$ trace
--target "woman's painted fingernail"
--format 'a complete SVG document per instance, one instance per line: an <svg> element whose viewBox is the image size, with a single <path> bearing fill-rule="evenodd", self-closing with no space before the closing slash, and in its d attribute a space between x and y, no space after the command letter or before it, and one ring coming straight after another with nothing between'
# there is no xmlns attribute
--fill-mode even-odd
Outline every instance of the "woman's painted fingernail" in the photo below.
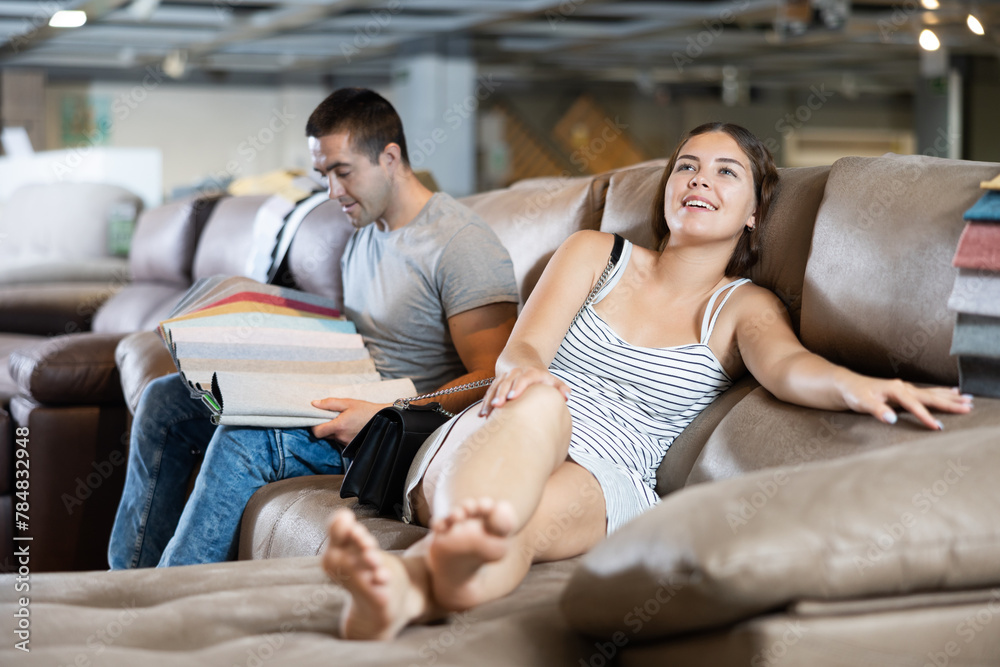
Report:
<svg viewBox="0 0 1000 667"><path fill-rule="evenodd" d="M506 398L509 400L514 398L514 390L512 390L507 394Z"/></svg>
<svg viewBox="0 0 1000 667"><path fill-rule="evenodd" d="M886 423L891 424L895 424L897 421L897 416L893 411L888 411L883 414L883 418Z"/></svg>
<svg viewBox="0 0 1000 667"><path fill-rule="evenodd" d="M938 420L935 422L938 429L939 430L944 430L944 426L942 422L939 420Z"/></svg>
<svg viewBox="0 0 1000 667"><path fill-rule="evenodd" d="M962 398L970 401L974 400L974 395L970 394L962 394Z"/></svg>
<svg viewBox="0 0 1000 667"><path fill-rule="evenodd" d="M502 400L500 397L496 397L491 401L491 405L494 406L498 406L501 404Z"/></svg>

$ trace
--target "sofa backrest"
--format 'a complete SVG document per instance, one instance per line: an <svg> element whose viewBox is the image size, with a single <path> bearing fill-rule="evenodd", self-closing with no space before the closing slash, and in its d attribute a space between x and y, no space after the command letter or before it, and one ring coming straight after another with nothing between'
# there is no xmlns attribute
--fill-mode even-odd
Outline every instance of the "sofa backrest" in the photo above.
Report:
<svg viewBox="0 0 1000 667"><path fill-rule="evenodd" d="M801 339L807 347L833 361L872 375L952 385L958 384L957 362L948 355L955 316L946 307L957 272L950 264L964 226L963 213L981 197L980 182L997 176L1000 164L951 160L921 156L888 155L875 158L849 157L836 161L831 170L817 218L803 289Z"/></svg>
<svg viewBox="0 0 1000 667"><path fill-rule="evenodd" d="M133 236L129 258L131 281L105 302L94 316L92 330L98 333L125 333L153 328L167 315L192 282L191 271L196 246L207 221L219 198L193 196L146 210L140 217Z"/></svg>
<svg viewBox="0 0 1000 667"><path fill-rule="evenodd" d="M287 260L291 279L300 289L332 299L341 308L343 304L343 289L340 258L354 229L338 201L331 200L322 203L305 216L295 234L288 251Z"/></svg>
<svg viewBox="0 0 1000 667"><path fill-rule="evenodd" d="M216 205L199 240L192 267L192 279L196 281L202 278L218 275L239 276L248 276L248 264L254 252L254 226L258 211L268 202L270 195L245 195L225 198Z"/></svg>
<svg viewBox="0 0 1000 667"><path fill-rule="evenodd" d="M480 215L495 232L510 254L522 304L535 286L548 260L563 241L575 231L598 229L607 185L607 175L576 177L529 179L507 188L469 196L459 200Z"/></svg>
<svg viewBox="0 0 1000 667"><path fill-rule="evenodd" d="M133 283L150 282L186 286L192 283L192 266L198 241L208 219L219 199L215 197L190 196L145 211L139 219L133 237L129 260L129 266Z"/></svg>

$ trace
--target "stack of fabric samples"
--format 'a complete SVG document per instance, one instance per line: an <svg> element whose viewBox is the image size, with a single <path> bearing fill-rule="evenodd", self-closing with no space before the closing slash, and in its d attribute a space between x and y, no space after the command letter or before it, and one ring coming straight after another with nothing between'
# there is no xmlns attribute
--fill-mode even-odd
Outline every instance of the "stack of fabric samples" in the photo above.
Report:
<svg viewBox="0 0 1000 667"><path fill-rule="evenodd" d="M331 396L386 403L417 394L410 378L383 380L353 323L345 319L331 300L305 292L261 283L242 277L212 277L196 282L158 329L193 397L202 400L211 410L215 424L283 428L310 427L332 419L338 414L311 406L311 401Z"/></svg>
<svg viewBox="0 0 1000 667"><path fill-rule="evenodd" d="M951 310L958 311L950 353L958 358L961 390L966 393L1000 398L1000 174L992 180L981 183L985 193L964 215L967 224L961 236L952 264L960 270L948 304Z"/></svg>

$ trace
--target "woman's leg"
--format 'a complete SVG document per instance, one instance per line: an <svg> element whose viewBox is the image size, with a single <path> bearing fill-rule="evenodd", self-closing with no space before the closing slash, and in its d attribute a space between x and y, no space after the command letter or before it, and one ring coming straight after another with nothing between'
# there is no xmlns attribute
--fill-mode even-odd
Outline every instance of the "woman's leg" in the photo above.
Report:
<svg viewBox="0 0 1000 667"><path fill-rule="evenodd" d="M545 483L538 506L520 530L506 533L496 527L504 522L499 516L506 501L487 496L467 499L442 520L437 521L428 540L426 561L434 602L445 610L458 611L502 597L517 588L534 562L561 560L583 554L603 539L606 533L606 516L604 498L598 482L587 470L570 461L563 461Z"/></svg>
<svg viewBox="0 0 1000 667"><path fill-rule="evenodd" d="M460 419L430 465L419 493L418 516L432 522L432 533L410 548L402 559L385 554L348 511L336 514L331 522L329 545L323 563L330 576L348 589L353 598L345 612L341 631L349 638L389 638L408 623L435 616L445 609L462 609L508 594L522 581L533 561L566 558L578 555L604 537L606 523L603 497L595 479L584 469L566 460L571 425L564 399L555 389L538 385L483 420L470 411Z"/></svg>

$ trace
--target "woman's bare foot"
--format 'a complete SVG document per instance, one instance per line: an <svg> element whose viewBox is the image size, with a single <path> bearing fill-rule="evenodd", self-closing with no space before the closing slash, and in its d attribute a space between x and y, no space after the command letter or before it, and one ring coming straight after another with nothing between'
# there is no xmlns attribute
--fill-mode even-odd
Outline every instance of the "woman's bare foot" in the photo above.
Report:
<svg viewBox="0 0 1000 667"><path fill-rule="evenodd" d="M489 498L468 499L446 516L431 523L432 534L427 553L427 565L431 575L432 592L436 602L446 609L458 611L469 608L484 601L478 574L484 565L501 560L510 550L510 539L516 525L516 514L508 501L496 502Z"/></svg>
<svg viewBox="0 0 1000 667"><path fill-rule="evenodd" d="M373 640L392 639L409 623L417 619L428 608L426 586L422 588L414 582L427 577L415 571L417 563L406 564L400 559L381 550L373 536L356 519L352 511L344 509L333 513L329 525L329 542L322 558L323 567L332 580L347 589L351 596L344 609L341 620L341 636L346 639Z"/></svg>

